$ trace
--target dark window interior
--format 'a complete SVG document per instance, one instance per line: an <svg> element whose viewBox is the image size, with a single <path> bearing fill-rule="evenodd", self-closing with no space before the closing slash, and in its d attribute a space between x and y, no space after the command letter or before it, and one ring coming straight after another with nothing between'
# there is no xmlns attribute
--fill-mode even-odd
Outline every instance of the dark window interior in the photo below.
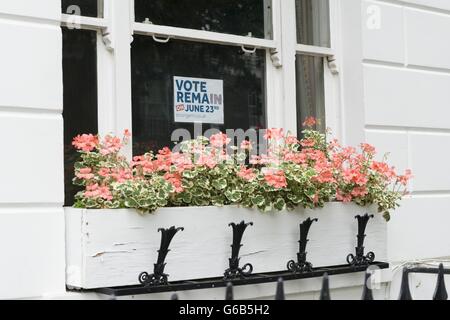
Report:
<svg viewBox="0 0 450 320"><path fill-rule="evenodd" d="M95 31L73 30L69 30L63 27L63 73L64 93L63 97L64 103L63 115L64 121L64 149L65 171L65 205L69 206L73 205L74 195L80 190L71 183L74 176L74 164L78 158L78 154L71 145L72 140L76 135L84 133L91 133L96 134L98 130L97 101L97 64L96 41L97 35Z"/></svg>
<svg viewBox="0 0 450 320"><path fill-rule="evenodd" d="M244 54L239 47L217 45L170 40L168 44L160 44L145 36L135 36L132 45L132 91L133 113L133 148L134 154L142 154L151 150L156 150L166 146L173 146L171 139L172 131L179 128L188 129L194 138L194 125L190 123L174 123L173 77L176 76L211 79L221 79L224 83L224 113L225 121L224 125L203 124L203 131L212 128L216 128L223 131L227 129L251 129L265 128L266 123L265 104L265 51L259 50L254 54Z"/></svg>
<svg viewBox="0 0 450 320"><path fill-rule="evenodd" d="M70 6L78 6L80 10L81 16L96 17L98 17L98 1L96 0L62 0L62 13L71 14L75 13L71 10Z"/></svg>
<svg viewBox="0 0 450 320"><path fill-rule="evenodd" d="M255 37L261 38L270 37L270 35L266 35L268 31L264 27L270 25L270 19L267 15L270 11L270 1L256 0L241 0L237 1L223 0L197 0L193 1L179 0L135 0L135 14L137 22L143 22L147 18L154 24L194 29L247 36L249 32Z"/></svg>

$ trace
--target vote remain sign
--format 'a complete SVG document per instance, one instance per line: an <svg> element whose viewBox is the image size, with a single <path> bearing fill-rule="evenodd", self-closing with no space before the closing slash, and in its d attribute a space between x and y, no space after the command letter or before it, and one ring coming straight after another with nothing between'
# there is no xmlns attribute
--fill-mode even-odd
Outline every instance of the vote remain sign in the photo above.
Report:
<svg viewBox="0 0 450 320"><path fill-rule="evenodd" d="M211 79L192 78L175 76L174 79L174 122L195 123L224 124L224 107L223 80Z"/></svg>

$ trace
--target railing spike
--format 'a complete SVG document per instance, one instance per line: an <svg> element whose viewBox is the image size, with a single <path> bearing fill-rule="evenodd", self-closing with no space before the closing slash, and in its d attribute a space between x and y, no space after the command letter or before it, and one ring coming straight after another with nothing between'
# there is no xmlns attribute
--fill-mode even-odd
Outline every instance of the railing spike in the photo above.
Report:
<svg viewBox="0 0 450 320"><path fill-rule="evenodd" d="M234 300L233 291L233 287L232 283L228 282L230 283L227 283L226 291L225 300L229 301L230 300Z"/></svg>
<svg viewBox="0 0 450 320"><path fill-rule="evenodd" d="M284 283L282 278L279 278L278 283L277 281L277 286L276 291L275 300L285 300Z"/></svg>
<svg viewBox="0 0 450 320"><path fill-rule="evenodd" d="M179 298L177 294L175 293L171 296L171 300L179 300Z"/></svg>
<svg viewBox="0 0 450 320"><path fill-rule="evenodd" d="M369 282L371 279L371 274L369 270L367 270L365 274L365 279L363 289L362 298L361 300L369 301L370 300L374 300L372 291L371 286Z"/></svg>
<svg viewBox="0 0 450 320"><path fill-rule="evenodd" d="M320 300L331 300L329 288L329 278L327 273L326 272L323 276L323 280L322 287L320 295Z"/></svg>
<svg viewBox="0 0 450 320"><path fill-rule="evenodd" d="M398 300L413 300L411 294L409 284L409 273L407 268L404 268L403 270L401 286L400 290L400 294Z"/></svg>
<svg viewBox="0 0 450 320"><path fill-rule="evenodd" d="M439 270L435 292L433 298L433 300L446 300L448 299L448 295L446 289L444 275L444 267L442 263L439 266Z"/></svg>

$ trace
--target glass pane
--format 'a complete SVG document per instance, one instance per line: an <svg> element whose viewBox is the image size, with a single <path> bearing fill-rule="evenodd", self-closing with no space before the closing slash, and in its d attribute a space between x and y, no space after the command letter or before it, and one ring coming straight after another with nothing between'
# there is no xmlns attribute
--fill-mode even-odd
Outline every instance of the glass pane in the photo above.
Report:
<svg viewBox="0 0 450 320"><path fill-rule="evenodd" d="M329 5L329 0L296 0L297 30L297 43L301 44L325 47L330 47L330 28Z"/></svg>
<svg viewBox="0 0 450 320"><path fill-rule="evenodd" d="M318 121L314 128L325 133L326 126L325 119L325 104L324 81L324 63L323 58L310 56L297 55L296 60L296 73L297 95L297 110L298 124L297 128L299 136L305 128L303 124L307 117L312 117Z"/></svg>
<svg viewBox="0 0 450 320"><path fill-rule="evenodd" d="M69 206L73 205L74 195L80 190L71 183L74 176L74 164L78 158L78 154L71 144L72 140L76 135L84 133L97 133L98 129L97 118L97 70L96 37L97 35L95 31L89 31L69 30L63 27L63 77L64 91L63 98L64 106L63 110L64 126L64 147L65 169L65 205Z"/></svg>
<svg viewBox="0 0 450 320"><path fill-rule="evenodd" d="M174 76L223 80L224 118L224 125L203 124L202 130L216 128L223 131L227 129L251 129L265 128L265 52L260 50L250 55L243 53L240 48L226 46L180 41L171 41L166 44L160 44L145 36L135 36L132 46L132 83L133 105L133 146L134 154L142 154L151 150L156 150L166 146L173 146L171 139L172 132L176 129L187 129L194 139L194 123L182 123L174 121Z"/></svg>
<svg viewBox="0 0 450 320"><path fill-rule="evenodd" d="M147 18L154 24L209 31L246 36L250 33L253 37L262 38L272 38L271 31L271 0L241 0L237 1L221 0L197 0L193 1L179 0L135 0L135 14L137 22L144 22Z"/></svg>
<svg viewBox="0 0 450 320"><path fill-rule="evenodd" d="M67 14L72 14L91 17L99 17L99 12L98 8L102 1L94 0L62 0L62 13Z"/></svg>

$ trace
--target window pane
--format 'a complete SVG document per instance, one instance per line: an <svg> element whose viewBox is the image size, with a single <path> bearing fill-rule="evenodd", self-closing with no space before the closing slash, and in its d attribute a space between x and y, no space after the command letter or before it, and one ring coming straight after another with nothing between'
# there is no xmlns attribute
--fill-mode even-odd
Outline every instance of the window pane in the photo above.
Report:
<svg viewBox="0 0 450 320"><path fill-rule="evenodd" d="M72 140L76 135L84 133L97 133L98 129L97 118L97 69L96 46L96 31L90 31L70 30L63 28L63 75L64 93L63 98L64 106L63 110L64 126L64 147L65 169L65 205L69 206L73 205L74 196L79 189L71 184L74 177L74 164L78 158L78 154L71 144Z"/></svg>
<svg viewBox="0 0 450 320"><path fill-rule="evenodd" d="M214 127L220 130L235 129L265 128L265 51L259 50L253 55L244 54L236 47L178 41L171 41L166 44L160 44L145 36L135 36L132 46L133 133L133 144L134 154L142 154L151 150L156 150L166 146L173 146L171 139L172 132L176 129L184 128L190 131L191 137L194 137L194 125L190 123L180 123L174 121L174 77L178 76L195 78L223 80L224 118L224 125L203 124L203 131Z"/></svg>
<svg viewBox="0 0 450 320"><path fill-rule="evenodd" d="M271 0L241 0L237 1L221 0L197 0L193 1L179 0L135 0L135 14L137 22L143 22L147 18L154 24L202 30L246 36L250 33L253 37L262 38L272 38L271 33Z"/></svg>
<svg viewBox="0 0 450 320"><path fill-rule="evenodd" d="M330 31L329 8L329 0L296 0L297 30L297 42L300 44L311 45L325 47L330 47Z"/></svg>
<svg viewBox="0 0 450 320"><path fill-rule="evenodd" d="M74 14L83 16L94 17L99 17L98 4L103 2L96 0L62 0L62 13L67 14Z"/></svg>
<svg viewBox="0 0 450 320"><path fill-rule="evenodd" d="M318 120L315 129L325 132L326 127L325 118L325 106L324 83L324 63L323 58L310 56L297 55L296 60L297 104L297 108L298 126L297 126L299 137L304 129L303 122L308 117L313 117Z"/></svg>

